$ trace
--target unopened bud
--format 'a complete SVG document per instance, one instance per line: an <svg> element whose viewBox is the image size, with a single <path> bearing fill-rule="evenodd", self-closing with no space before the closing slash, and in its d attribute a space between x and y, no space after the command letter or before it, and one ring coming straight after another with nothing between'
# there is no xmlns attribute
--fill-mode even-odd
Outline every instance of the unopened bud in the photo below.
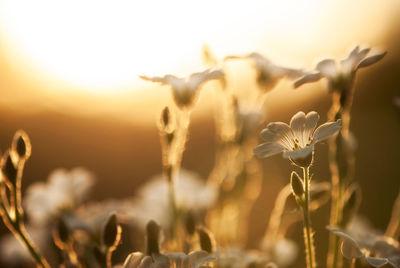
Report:
<svg viewBox="0 0 400 268"><path fill-rule="evenodd" d="M161 123L164 128L165 128L169 125L170 119L170 112L168 107L167 106L163 109L161 117Z"/></svg>
<svg viewBox="0 0 400 268"><path fill-rule="evenodd" d="M160 228L158 224L154 221L153 220L149 221L146 227L146 255L151 256L154 254L159 254L160 252L159 246Z"/></svg>
<svg viewBox="0 0 400 268"><path fill-rule="evenodd" d="M62 218L59 218L57 225L57 231L59 239L64 243L67 243L68 240L70 235L69 229L65 222Z"/></svg>
<svg viewBox="0 0 400 268"><path fill-rule="evenodd" d="M298 174L294 171L291 174L291 181L290 181L293 194L297 197L300 198L303 196L304 192L304 186L302 181Z"/></svg>
<svg viewBox="0 0 400 268"><path fill-rule="evenodd" d="M204 227L200 227L196 229L199 237L199 240L201 249L209 253L212 253L214 249L214 241L212 233L209 231Z"/></svg>
<svg viewBox="0 0 400 268"><path fill-rule="evenodd" d="M107 222L103 230L103 243L106 247L111 248L117 245L120 239L120 235L121 229L117 221L117 219L116 214L111 214L107 221Z"/></svg>
<svg viewBox="0 0 400 268"><path fill-rule="evenodd" d="M9 152L6 152L3 157L1 165L1 171L6 179L11 185L15 186L16 184L18 170L12 159L12 158Z"/></svg>
<svg viewBox="0 0 400 268"><path fill-rule="evenodd" d="M12 146L12 150L17 153L17 154L21 159L25 159L25 160L29 158L31 154L31 145L29 137L26 133L26 132L22 130L18 130L15 134L13 139Z"/></svg>
<svg viewBox="0 0 400 268"><path fill-rule="evenodd" d="M185 217L185 227L188 234L192 236L195 233L196 229L196 221L194 213L192 211L188 211Z"/></svg>
<svg viewBox="0 0 400 268"><path fill-rule="evenodd" d="M60 217L57 221L55 230L54 231L53 236L56 246L63 250L64 249L65 249L69 241L70 233L68 228L64 220Z"/></svg>

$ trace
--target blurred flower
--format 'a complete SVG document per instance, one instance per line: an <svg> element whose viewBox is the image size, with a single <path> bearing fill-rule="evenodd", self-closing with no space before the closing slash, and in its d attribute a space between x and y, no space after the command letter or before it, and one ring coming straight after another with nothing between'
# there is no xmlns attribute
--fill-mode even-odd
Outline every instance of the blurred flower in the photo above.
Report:
<svg viewBox="0 0 400 268"><path fill-rule="evenodd" d="M94 182L94 177L90 172L83 168L75 168L70 171L59 169L53 171L49 176L47 183L40 182L32 184L27 190L27 193L24 199L24 205L27 213L34 224L44 224L51 218L58 215L62 210L70 210L76 208L85 201L90 190Z"/></svg>
<svg viewBox="0 0 400 268"><path fill-rule="evenodd" d="M164 268L175 267L188 268L209 267L204 265L215 261L215 258L208 253L204 251L194 251L186 255L187 254L182 253L173 253L157 254L153 254L153 256L146 256L140 252L136 252L129 254L124 263L123 268Z"/></svg>
<svg viewBox="0 0 400 268"><path fill-rule="evenodd" d="M238 105L235 110L236 114L236 122L238 129L238 140L241 141L247 140L250 137L255 133L260 125L262 120L262 116L261 109L257 107L251 106Z"/></svg>
<svg viewBox="0 0 400 268"><path fill-rule="evenodd" d="M291 79L295 79L300 77L304 75L304 72L302 70L283 67L276 65L259 53L254 52L244 56L228 56L225 58L226 60L231 59L246 58L252 60L255 68L257 72L257 82L259 87L262 91L267 92L271 90L278 83L281 78L287 77Z"/></svg>
<svg viewBox="0 0 400 268"><path fill-rule="evenodd" d="M265 129L261 131L260 137L267 142L254 147L254 152L257 156L265 158L284 151L284 157L293 159L304 158L311 154L316 143L326 139L337 133L341 128L341 120L326 123L316 128L319 117L317 112L311 111L306 116L304 112L299 112L293 116L290 122L290 126L282 122L277 122L269 123Z"/></svg>
<svg viewBox="0 0 400 268"><path fill-rule="evenodd" d="M168 181L161 175L152 179L139 190L138 197L133 200L132 210L133 216L140 224L140 227L144 227L149 220L154 220L160 224L163 228L167 228L171 221L170 217L171 217L168 198ZM203 180L196 174L187 170L181 169L178 177L174 185L175 189L176 205L178 210L187 211L197 211L208 208L210 206L216 201L217 194L214 188L205 184Z"/></svg>
<svg viewBox="0 0 400 268"><path fill-rule="evenodd" d="M294 87L296 88L306 83L314 82L319 80L324 77L328 79L328 90L331 92L335 90L340 91L348 91L352 87L356 73L358 69L366 67L375 63L383 58L386 54L386 52L367 57L367 55L371 48L367 48L360 50L357 45L351 52L346 59L341 60L339 66L334 59L326 59L321 61L315 66L316 72L306 74L301 78L295 82Z"/></svg>
<svg viewBox="0 0 400 268"><path fill-rule="evenodd" d="M380 267L386 264L390 264L393 267L400 268L400 243L391 238L386 237L374 230L362 221L359 219L355 219L347 230L334 227L326 227L333 233L343 238L343 242L341 248L343 256L348 259L354 259L361 258L374 267Z"/></svg>
<svg viewBox="0 0 400 268"><path fill-rule="evenodd" d="M161 83L163 85L167 85L171 86L173 97L175 102L177 106L181 108L185 108L190 107L193 103L202 84L209 80L221 78L225 74L220 70L213 70L207 69L206 71L191 74L188 78L180 78L173 75L166 75L162 77L154 77L140 76L143 80Z"/></svg>

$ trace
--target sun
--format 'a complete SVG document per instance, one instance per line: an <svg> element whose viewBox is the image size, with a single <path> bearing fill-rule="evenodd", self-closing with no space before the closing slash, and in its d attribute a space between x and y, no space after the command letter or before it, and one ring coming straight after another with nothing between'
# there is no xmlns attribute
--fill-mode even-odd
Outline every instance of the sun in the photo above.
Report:
<svg viewBox="0 0 400 268"><path fill-rule="evenodd" d="M315 21L321 17L325 1L310 0L306 5L300 1L291 0L275 1L251 1L245 4L232 1L181 1L177 0L161 1L100 1L84 0L56 1L48 0L26 1L0 0L0 37L7 50L6 55L11 62L21 68L29 68L38 76L46 77L77 88L100 93L131 89L138 85L138 74L157 75L184 72L189 69L198 68L200 62L200 49L204 43L208 43L220 53L243 53L261 48L263 42L274 40L269 43L277 48L290 47L294 38L299 40L297 45L306 47L310 45L302 40L309 40L317 30Z"/></svg>

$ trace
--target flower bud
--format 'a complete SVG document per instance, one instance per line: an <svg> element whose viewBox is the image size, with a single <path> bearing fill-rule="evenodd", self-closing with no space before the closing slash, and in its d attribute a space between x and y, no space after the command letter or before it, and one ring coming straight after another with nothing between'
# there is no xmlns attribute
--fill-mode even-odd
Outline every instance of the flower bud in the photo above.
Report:
<svg viewBox="0 0 400 268"><path fill-rule="evenodd" d="M303 196L304 192L304 186L302 181L298 174L294 171L291 174L291 179L290 181L293 194L298 198L300 198Z"/></svg>
<svg viewBox="0 0 400 268"><path fill-rule="evenodd" d="M160 254L159 244L160 232L160 228L158 224L154 221L153 220L149 221L146 227L146 255L151 256L154 254Z"/></svg>
<svg viewBox="0 0 400 268"><path fill-rule="evenodd" d="M188 211L185 217L185 228L187 232L190 236L194 235L194 234L196 230L196 221L195 216L193 212L194 211Z"/></svg>
<svg viewBox="0 0 400 268"><path fill-rule="evenodd" d="M31 154L31 145L30 140L27 134L22 130L19 130L15 133L12 144L12 149L19 157L20 158L25 160L29 158Z"/></svg>
<svg viewBox="0 0 400 268"><path fill-rule="evenodd" d="M201 249L209 253L212 253L214 249L214 241L212 233L209 231L204 227L200 227L196 229L199 237L199 240Z"/></svg>
<svg viewBox="0 0 400 268"><path fill-rule="evenodd" d="M161 124L163 128L167 128L169 124L170 120L170 112L168 106L167 106L163 109L161 117Z"/></svg>
<svg viewBox="0 0 400 268"><path fill-rule="evenodd" d="M121 228L120 227L117 221L117 218L115 213L111 214L107 221L107 222L103 230L103 236L102 234L103 243L106 247L110 248L115 247L118 243L120 239Z"/></svg>
<svg viewBox="0 0 400 268"><path fill-rule="evenodd" d="M64 220L60 217L57 221L56 225L56 229L53 236L54 238L55 243L60 249L64 249L65 247L68 243L70 236L70 234L69 229Z"/></svg>
<svg viewBox="0 0 400 268"><path fill-rule="evenodd" d="M11 185L15 186L16 184L18 170L11 157L10 152L6 152L3 157L1 165L1 171L6 179Z"/></svg>

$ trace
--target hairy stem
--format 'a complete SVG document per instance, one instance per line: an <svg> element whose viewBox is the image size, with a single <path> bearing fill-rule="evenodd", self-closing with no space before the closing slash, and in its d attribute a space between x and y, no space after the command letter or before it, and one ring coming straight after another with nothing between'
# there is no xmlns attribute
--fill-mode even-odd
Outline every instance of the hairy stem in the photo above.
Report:
<svg viewBox="0 0 400 268"><path fill-rule="evenodd" d="M309 209L310 197L310 193L309 189L310 184L309 167L305 167L303 168L304 190L304 202L303 209L304 231L304 235L306 251L306 256L307 268L311 268L315 267L315 250L313 241L313 237L311 225L310 213Z"/></svg>

